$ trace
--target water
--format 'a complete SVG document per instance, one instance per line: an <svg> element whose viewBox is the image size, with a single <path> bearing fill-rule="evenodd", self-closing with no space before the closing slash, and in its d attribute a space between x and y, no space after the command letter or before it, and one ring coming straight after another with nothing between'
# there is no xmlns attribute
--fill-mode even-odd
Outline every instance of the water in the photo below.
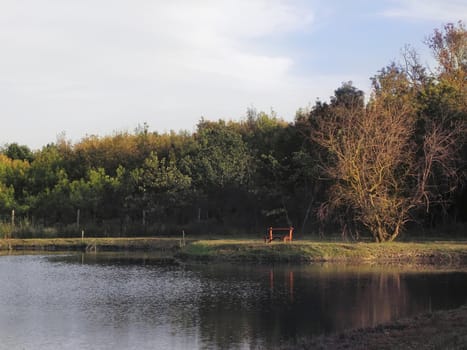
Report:
<svg viewBox="0 0 467 350"><path fill-rule="evenodd" d="M111 254L82 254L63 256L28 255L0 256L0 349L243 349L272 348L284 342L291 343L301 338L337 332L347 329L371 326L403 317L439 309L457 307L467 302L467 272L433 271L418 267L404 268L393 266L380 267L331 265L291 266L211 265L167 266L147 255Z"/></svg>

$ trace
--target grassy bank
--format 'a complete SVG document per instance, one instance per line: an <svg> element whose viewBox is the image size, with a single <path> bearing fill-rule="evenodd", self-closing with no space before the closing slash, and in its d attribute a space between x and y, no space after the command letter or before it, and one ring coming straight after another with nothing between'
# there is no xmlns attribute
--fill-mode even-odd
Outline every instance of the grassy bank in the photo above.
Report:
<svg viewBox="0 0 467 350"><path fill-rule="evenodd" d="M326 261L341 262L350 262L409 261L433 263L467 263L467 241L457 242L434 241L426 242L394 242L382 244L370 243L317 242L313 241L298 241L290 243L278 243L266 244L257 240L200 240L187 245L179 254L181 258L191 260L216 261L239 261L262 262L274 261L283 262L322 262Z"/></svg>
<svg viewBox="0 0 467 350"><path fill-rule="evenodd" d="M55 238L51 239L7 239L0 240L0 250L33 250L56 251L118 251L122 250L127 251L147 250L156 251L173 251L180 248L180 239L174 238L87 238L83 239L77 238Z"/></svg>
<svg viewBox="0 0 467 350"><path fill-rule="evenodd" d="M381 244L367 243L321 242L306 240L289 243L275 242L268 245L258 239L233 239L187 240L186 246L180 247L180 238L87 238L83 240L76 238L55 238L53 239L16 239L0 240L0 250L51 250L58 251L63 250L90 251L131 251L140 250L173 252L179 259L189 261L226 261L237 262L241 261L258 263L267 262L293 262L298 263L321 262L408 262L435 263L467 263L467 241L394 242Z"/></svg>

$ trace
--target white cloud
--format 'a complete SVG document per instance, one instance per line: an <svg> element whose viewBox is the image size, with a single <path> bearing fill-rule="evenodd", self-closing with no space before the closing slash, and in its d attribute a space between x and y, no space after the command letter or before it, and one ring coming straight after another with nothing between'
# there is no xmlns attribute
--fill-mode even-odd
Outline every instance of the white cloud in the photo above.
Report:
<svg viewBox="0 0 467 350"><path fill-rule="evenodd" d="M83 0L79 2L69 1L10 1L0 15L1 40L4 54L1 60L7 75L29 79L40 76L60 76L97 79L112 76L136 77L179 76L178 71L195 71L225 75L233 79L242 80L249 76L251 80L263 81L267 76L281 76L287 73L293 63L291 58L281 53L260 52L254 48L255 39L267 39L272 35L279 35L299 28L311 20L310 14L281 1L248 0L230 1L201 0L197 1L97 1Z"/></svg>
<svg viewBox="0 0 467 350"><path fill-rule="evenodd" d="M22 128L14 120L28 121L36 133L43 133L48 143L59 131L66 130L68 134L76 133L78 138L88 132L102 134L129 124L128 119L136 119L135 123L147 121L156 128L160 125L167 129L192 128L193 119L202 115L218 113L221 118L230 110L245 109L251 103L258 105L267 99L286 105L283 109L291 110L290 103L297 103L296 98L288 101L275 97L279 94L286 95L300 83L291 73L294 63L294 57L269 42L274 39L305 29L313 22L313 13L300 1L277 0L175 0L171 1L131 0L3 0L0 15L0 94L10 97L0 105L1 116L13 121L0 131L0 143L5 135L11 136L7 128ZM29 145L35 141L22 140Z"/></svg>
<svg viewBox="0 0 467 350"><path fill-rule="evenodd" d="M446 22L456 22L459 20L467 21L467 2L464 0L395 0L391 2L396 3L395 7L384 12L385 15L391 17L397 17Z"/></svg>

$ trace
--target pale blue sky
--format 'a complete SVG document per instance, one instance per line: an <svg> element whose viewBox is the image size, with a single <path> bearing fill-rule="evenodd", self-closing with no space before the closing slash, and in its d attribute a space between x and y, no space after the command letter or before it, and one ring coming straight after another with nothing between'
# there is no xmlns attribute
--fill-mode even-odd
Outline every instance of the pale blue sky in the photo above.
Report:
<svg viewBox="0 0 467 350"><path fill-rule="evenodd" d="M314 103L316 99L326 100L342 82L350 80L362 90L369 91L369 78L393 60L398 60L404 44L410 44L420 52L422 61L430 64L432 60L422 41L436 29L448 22L467 21L467 0L326 0L231 0L0 0L0 145L15 142L37 149L56 140L56 136L64 132L67 138L75 142L88 134L107 135L117 131L133 131L135 127L146 122L152 131L193 130L202 115L207 119L242 119L248 106L268 112L273 109L286 120L293 120L296 110Z"/></svg>

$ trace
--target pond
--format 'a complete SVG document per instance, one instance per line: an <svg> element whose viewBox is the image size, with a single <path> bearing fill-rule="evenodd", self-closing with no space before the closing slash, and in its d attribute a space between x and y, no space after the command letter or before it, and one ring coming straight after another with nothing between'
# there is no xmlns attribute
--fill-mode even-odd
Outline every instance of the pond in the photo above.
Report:
<svg viewBox="0 0 467 350"><path fill-rule="evenodd" d="M292 265L250 265L246 264L226 265L202 264L175 266L161 264L161 260L148 254L98 253L94 254L49 255L18 255L0 256L0 348L14 349L239 349L274 348L283 343L293 344L297 339L369 326L424 312L457 307L467 302L467 272L460 270L442 270L417 266L352 266L325 264L300 266Z"/></svg>

